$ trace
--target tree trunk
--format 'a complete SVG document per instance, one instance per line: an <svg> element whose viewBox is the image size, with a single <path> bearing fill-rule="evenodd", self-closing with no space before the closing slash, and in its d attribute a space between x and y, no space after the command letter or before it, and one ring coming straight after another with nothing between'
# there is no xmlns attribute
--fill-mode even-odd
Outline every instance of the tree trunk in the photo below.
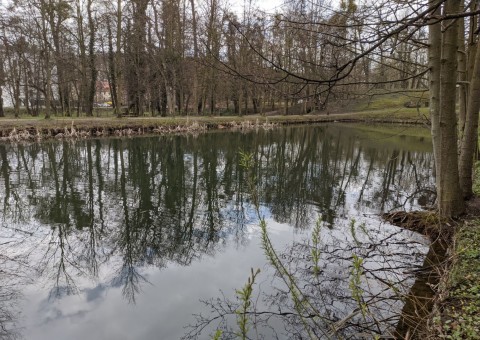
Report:
<svg viewBox="0 0 480 340"><path fill-rule="evenodd" d="M14 112L15 118L19 118L20 114L20 91L21 75L20 66L17 60L13 59L13 66L11 71L12 73L12 80L14 108ZM14 56L11 57L15 58Z"/></svg>
<svg viewBox="0 0 480 340"><path fill-rule="evenodd" d="M115 113L117 117L121 117L121 113L120 92L121 91L119 75L120 63L121 44L122 22L121 23L122 17L122 0L117 0L117 20L116 41L116 45L115 60L113 74L115 79L115 83L112 81L114 88L114 98L112 98L114 102L115 108ZM127 105L128 108L128 102Z"/></svg>
<svg viewBox="0 0 480 340"><path fill-rule="evenodd" d="M443 34L443 40L441 50L440 93L440 105L439 109L440 115L437 127L439 130L439 138L436 138L434 148L440 151L437 155L440 168L437 173L439 186L438 205L440 215L446 217L454 217L460 215L464 210L464 204L461 193L459 181L458 166L456 106L457 51L458 25L456 21L448 21L443 23L446 28ZM456 13L459 8L459 2L455 0L446 0L444 11L446 15Z"/></svg>
<svg viewBox="0 0 480 340"><path fill-rule="evenodd" d="M46 75L46 80L45 99L45 119L50 119L51 105L51 74L49 58L48 56L46 59L46 71L45 69Z"/></svg>
<svg viewBox="0 0 480 340"><path fill-rule="evenodd" d="M93 107L95 98L97 77L98 72L96 67L95 44L95 32L96 28L92 13L92 0L89 0L87 4L88 17L89 35L89 56L88 63L90 74L90 82L88 91L86 112L87 116L93 116Z"/></svg>
<svg viewBox="0 0 480 340"><path fill-rule="evenodd" d="M473 161L478 139L478 124L480 105L480 53L477 42L474 67L470 82L467 106L467 112L465 122L465 127L462 140L461 139L460 158L459 166L460 182L464 198L470 198L473 194L472 186L473 184Z"/></svg>
<svg viewBox="0 0 480 340"><path fill-rule="evenodd" d="M198 75L197 68L198 50L197 25L197 21L195 7L195 0L190 0L192 15L192 29L194 48L194 59L193 82L193 87L192 92L193 94L194 112L197 116L199 113L199 108L197 104L198 102Z"/></svg>
<svg viewBox="0 0 480 340"><path fill-rule="evenodd" d="M441 171L440 166L441 147L440 140L440 84L441 62L441 43L442 39L441 34L441 24L439 23L428 25L429 29L429 55L428 60L430 73L429 76L429 85L430 105L429 105L431 121L431 131L435 164L435 174L437 194L437 199L441 196L440 175ZM438 16L441 12L440 8L432 13L432 17ZM438 3L438 0L431 0L428 5L433 6Z"/></svg>
<svg viewBox="0 0 480 340"><path fill-rule="evenodd" d="M459 21L458 38L458 51L457 55L458 63L458 79L459 83L458 94L459 112L458 116L459 132L459 140L461 141L463 135L465 124L467 105L467 76L467 62L465 44L465 34L464 19L460 17ZM461 2L461 6L462 12L464 9L464 1L462 0Z"/></svg>
<svg viewBox="0 0 480 340"><path fill-rule="evenodd" d="M3 62L3 57L2 59L0 55L0 118L6 117L5 116L4 112L3 93L3 87L5 84L5 76Z"/></svg>
<svg viewBox="0 0 480 340"><path fill-rule="evenodd" d="M88 84L87 75L87 71L86 48L84 35L83 18L80 3L77 3L76 9L77 15L77 25L78 27L77 32L78 38L79 58L80 66L79 64L80 72L79 91L77 91L77 116L79 116L80 109L84 113L86 110L86 104L87 82Z"/></svg>
<svg viewBox="0 0 480 340"><path fill-rule="evenodd" d="M23 85L24 91L24 103L26 110L27 114L33 116L33 112L31 111L30 104L30 99L28 75L29 69L28 71L28 66L25 66L23 72L23 79L24 87Z"/></svg>
<svg viewBox="0 0 480 340"><path fill-rule="evenodd" d="M107 20L107 24L108 50L107 56L108 64L108 71L107 76L109 84L110 92L111 97L114 110L114 114L118 117L121 117L120 106L118 94L118 88L117 83L118 85L117 73L116 68L118 67L116 54L113 47L113 37L112 32L111 25L109 20Z"/></svg>

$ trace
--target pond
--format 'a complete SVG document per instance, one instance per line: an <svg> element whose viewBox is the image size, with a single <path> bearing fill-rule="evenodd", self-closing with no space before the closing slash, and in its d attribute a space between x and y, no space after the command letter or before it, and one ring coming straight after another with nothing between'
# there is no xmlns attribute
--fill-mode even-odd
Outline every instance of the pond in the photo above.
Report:
<svg viewBox="0 0 480 340"><path fill-rule="evenodd" d="M262 270L256 279L251 309L257 308L249 322L251 337L263 336L268 339L300 338L303 316L293 302L284 281L269 264L263 250L257 212L265 219L270 239L283 263L321 318L305 317L313 326L316 337L356 337L360 334L387 333L394 329L403 304L399 296L412 285L414 269L421 266L429 244L423 237L382 222L379 213L397 209L412 209L432 203L433 157L428 132L420 129L340 125L332 125L300 126L245 132L210 132L195 136L161 136L126 139L98 139L27 144L0 144L0 264L0 338L22 336L27 339L169 339L190 338L209 339L216 329L223 329L223 338L233 338L238 329L238 295L234 291L244 286L252 268ZM248 171L240 166L240 151L251 154L255 165ZM252 175L259 198L258 210L252 202L252 191L247 184Z"/></svg>

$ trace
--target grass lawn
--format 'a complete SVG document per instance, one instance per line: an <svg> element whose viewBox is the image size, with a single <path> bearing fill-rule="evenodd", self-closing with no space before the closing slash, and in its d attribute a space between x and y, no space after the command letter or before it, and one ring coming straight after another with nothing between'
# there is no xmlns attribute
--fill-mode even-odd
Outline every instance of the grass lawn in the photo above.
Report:
<svg viewBox="0 0 480 340"><path fill-rule="evenodd" d="M45 120L43 115L36 117L32 117L23 113L19 118L14 118L12 108L5 108L6 118L0 118L0 135L4 136L14 129L20 130L27 129L45 131L49 129L58 130L70 127L73 123L76 129L82 130L101 129L149 128L150 129L161 126L187 126L196 122L211 128L220 128L224 125L246 122L256 123L301 124L307 123L340 121L345 122L372 122L393 123L428 124L428 107L412 108L404 107L405 101L422 102L429 95L424 92L414 92L412 93L401 93L366 95L354 100L343 106L339 113L333 113L328 115L324 113L315 113L304 115L269 115L265 116L259 115L233 116L193 116L155 117L148 116L138 117L129 117L115 118L112 108L95 108L93 117L76 117L52 116L50 120Z"/></svg>

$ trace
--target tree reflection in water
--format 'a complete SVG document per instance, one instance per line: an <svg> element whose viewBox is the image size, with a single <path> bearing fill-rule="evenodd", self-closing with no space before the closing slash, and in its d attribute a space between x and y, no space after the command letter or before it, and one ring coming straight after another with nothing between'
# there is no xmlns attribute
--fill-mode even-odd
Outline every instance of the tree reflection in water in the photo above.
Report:
<svg viewBox="0 0 480 340"><path fill-rule="evenodd" d="M376 235L373 240L363 240L365 248L354 247L344 236L347 222L353 216L375 213L401 207L417 206L433 184L431 173L433 158L428 146L419 146L418 141L404 142L399 146L394 140L387 143L359 137L356 129L330 127L296 127L256 133L209 133L196 138L177 136L142 138L129 140L119 139L54 142L26 145L0 145L0 178L2 227L0 238L1 255L20 266L6 265L2 275L2 291L28 284L29 277L50 287L50 298L59 298L79 291L84 279L99 281L122 289L125 298L132 303L148 279L143 273L146 267L164 268L171 262L185 267L207 256L214 256L230 244L247 243L247 226L257 221L245 185L245 171L239 165L239 148L253 153L262 209L277 222L291 225L296 230L305 230L314 224L318 213L323 216L325 238L322 275L312 280L308 277L308 263L301 255L307 244L297 244L285 256L308 291L325 304L324 309L331 319L341 318L341 313L334 309L347 310L352 302L344 281L332 274L348 275L351 254L356 251L384 264L382 249L380 231L371 229L368 235ZM3 299L1 310L14 311L10 303L19 296L12 290L12 300ZM379 270L372 268L367 276L385 280ZM335 306L332 289L340 293L341 307ZM395 261L412 262L406 250L406 256L394 256ZM400 242L392 236L385 239L385 243ZM284 301L278 291L274 301Z"/></svg>
<svg viewBox="0 0 480 340"><path fill-rule="evenodd" d="M380 231L376 228L362 226L353 234L342 235L336 230L323 228L321 235L319 270L315 271L315 265L312 258L312 239L306 239L281 252L279 257L294 279L297 287L301 287L302 299L307 307L297 308L292 297L292 289L281 280L278 272L269 283L274 288L263 293L260 287L254 287L260 290L254 300L254 304L248 313L251 338L258 338L257 333L273 339L304 339L308 338L351 339L383 337L394 338L395 328L399 321L404 299L415 279L415 272L422 267L422 261L427 250L426 243L421 237L411 239L411 233L384 226L386 230ZM213 298L204 302L209 313L196 315L196 323L189 325L187 333L182 339L200 339L213 330L218 329L222 331L222 339L237 339L238 327L236 320L242 301L238 300ZM352 294L351 282L355 256L363 260L359 291L362 307Z"/></svg>
<svg viewBox="0 0 480 340"><path fill-rule="evenodd" d="M18 283L28 281L28 279L25 275L23 259L14 255L5 255L3 252L0 256L0 338L8 340L11 339L15 339L20 336L16 321L19 312L17 307L21 294L18 288ZM3 236L0 240L0 245L3 249L7 249L15 243L14 239L9 239Z"/></svg>

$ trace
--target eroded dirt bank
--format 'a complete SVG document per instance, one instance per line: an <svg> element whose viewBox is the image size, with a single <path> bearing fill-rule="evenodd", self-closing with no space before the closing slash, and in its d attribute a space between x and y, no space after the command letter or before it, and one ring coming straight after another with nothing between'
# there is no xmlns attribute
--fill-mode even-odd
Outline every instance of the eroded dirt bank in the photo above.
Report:
<svg viewBox="0 0 480 340"><path fill-rule="evenodd" d="M452 339L480 339L480 199L476 198L468 202L468 213L462 220L458 221L439 219L434 212L425 211L417 212L400 212L390 213L383 216L386 220L398 226L421 233L429 238L432 243L423 265L416 275L416 280L409 293L406 297L401 317L396 329L395 336L399 339L437 339L441 338Z"/></svg>

